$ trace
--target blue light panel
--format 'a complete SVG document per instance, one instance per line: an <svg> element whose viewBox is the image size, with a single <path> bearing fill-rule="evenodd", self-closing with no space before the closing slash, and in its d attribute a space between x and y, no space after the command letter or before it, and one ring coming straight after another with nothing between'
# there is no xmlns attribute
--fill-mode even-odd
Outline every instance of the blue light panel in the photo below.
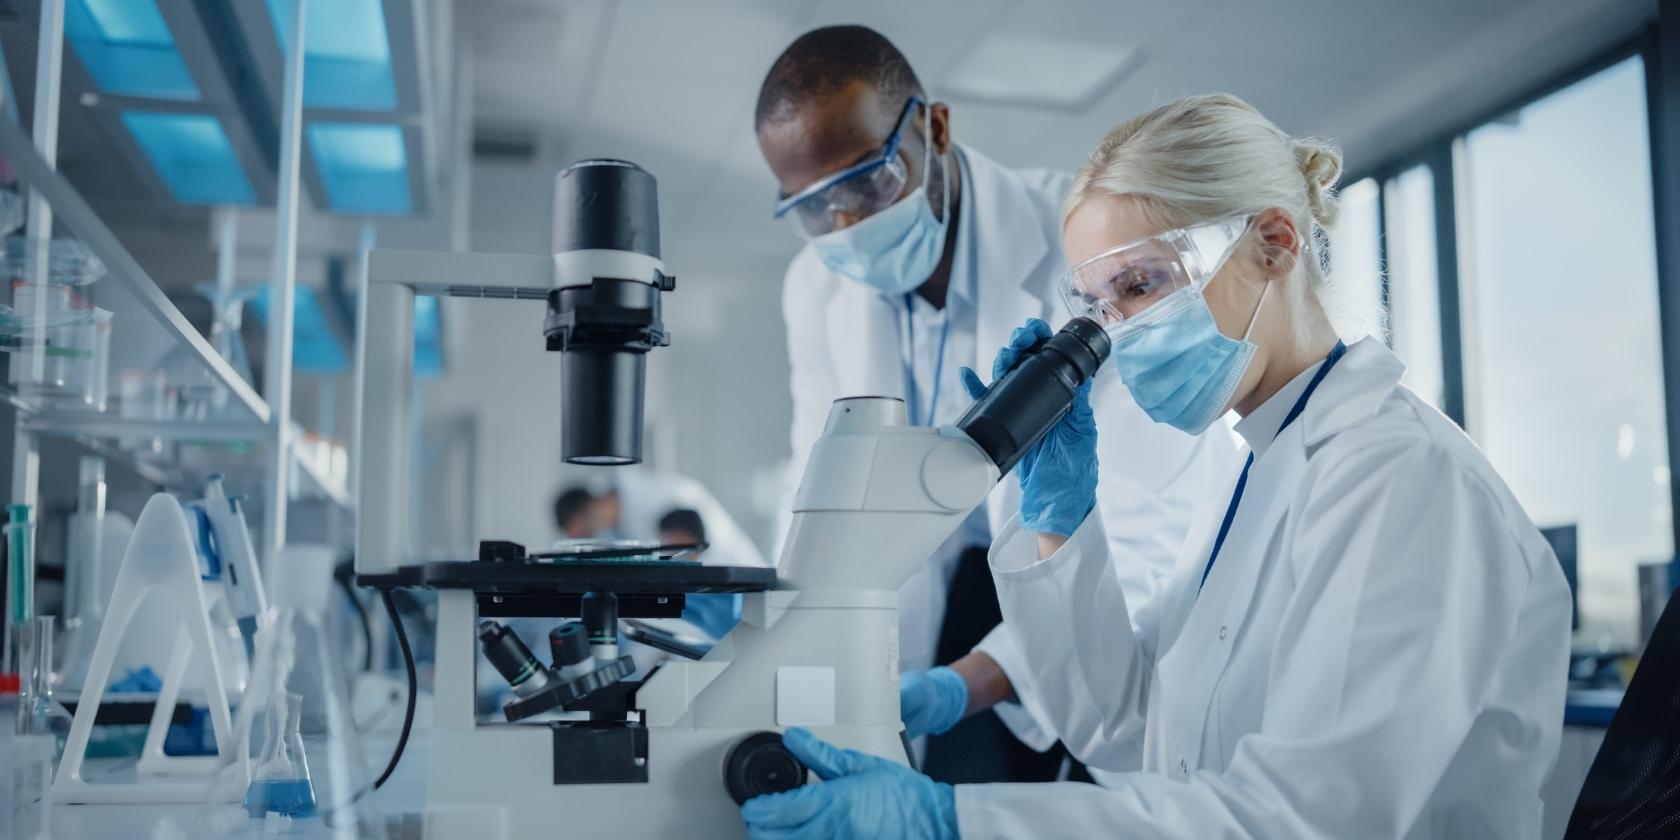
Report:
<svg viewBox="0 0 1680 840"><path fill-rule="evenodd" d="M340 374L349 371L348 355L336 336L329 327L315 290L311 287L299 284L294 288L293 325L293 348L292 359L294 372L310 374ZM269 320L268 288L264 287L251 299L250 304L257 317L266 325Z"/></svg>
<svg viewBox="0 0 1680 840"><path fill-rule="evenodd" d="M316 0L307 7L305 25L304 103L306 107L384 111L393 110L397 104L390 49L381 0ZM268 10L283 53L290 49L290 23L294 11L293 0L267 0Z"/></svg>
<svg viewBox="0 0 1680 840"><path fill-rule="evenodd" d="M151 98L191 101L200 99L200 92L185 64L166 22L154 0L71 0L66 5L65 36L102 92Z"/></svg>
<svg viewBox="0 0 1680 840"><path fill-rule="evenodd" d="M340 213L364 215L406 215L412 208L405 145L401 129L395 125L377 124L312 122L306 127L310 149L324 186L331 209Z"/></svg>
<svg viewBox="0 0 1680 840"><path fill-rule="evenodd" d="M210 115L127 111L122 114L122 120L159 176L167 185L176 201L194 204L253 204L255 195L219 119Z"/></svg>
<svg viewBox="0 0 1680 840"><path fill-rule="evenodd" d="M444 367L439 299L433 296L417 296L415 300L414 325L414 372L417 377L433 378L442 374Z"/></svg>

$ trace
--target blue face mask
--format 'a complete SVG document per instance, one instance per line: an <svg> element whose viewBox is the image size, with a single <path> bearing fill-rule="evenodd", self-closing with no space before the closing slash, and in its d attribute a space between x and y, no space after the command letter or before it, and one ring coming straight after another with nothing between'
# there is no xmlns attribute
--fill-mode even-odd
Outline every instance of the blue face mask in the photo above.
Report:
<svg viewBox="0 0 1680 840"><path fill-rule="evenodd" d="M819 258L830 270L887 294L901 295L919 287L932 275L942 255L949 218L949 172L941 179L943 190L942 213L935 217L926 190L932 168L931 142L927 142L923 184L899 201L851 226L808 239ZM927 137L931 137L931 113Z"/></svg>
<svg viewBox="0 0 1680 840"><path fill-rule="evenodd" d="M1170 425L1191 434L1200 434L1229 409L1233 396L1257 349L1245 334L1240 342L1221 334L1201 290L1190 286L1174 294L1180 299L1156 304L1167 308L1159 318L1118 342L1111 353L1123 381L1139 405L1154 421ZM1250 332L1272 284L1266 283L1249 327Z"/></svg>

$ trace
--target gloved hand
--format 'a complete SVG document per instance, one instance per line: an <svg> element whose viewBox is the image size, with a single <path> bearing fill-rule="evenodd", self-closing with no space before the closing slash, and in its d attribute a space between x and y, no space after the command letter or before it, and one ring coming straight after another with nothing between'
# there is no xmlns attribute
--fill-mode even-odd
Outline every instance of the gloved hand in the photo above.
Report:
<svg viewBox="0 0 1680 840"><path fill-rule="evenodd" d="M742 600L739 594L691 593L686 596L682 618L703 631L715 640L720 639L732 629L741 618Z"/></svg>
<svg viewBox="0 0 1680 840"><path fill-rule="evenodd" d="M1071 536L1094 506L1097 481L1096 425L1089 398L1091 383L1089 378L1076 389L1071 409L1021 459L1014 470L1022 488L1022 527L1027 531ZM1013 368L1026 350L1038 341L1050 338L1052 334L1047 322L1030 317L1023 326L1014 330L1008 344L998 351L993 367L993 382ZM970 396L977 400L986 388L972 369L964 367L959 374Z"/></svg>
<svg viewBox="0 0 1680 840"><path fill-rule="evenodd" d="M928 670L907 672L900 675L899 684L901 715L909 738L942 734L948 731L962 719L968 703L968 689L965 679L950 667L942 666Z"/></svg>
<svg viewBox="0 0 1680 840"><path fill-rule="evenodd" d="M784 745L824 782L790 791L756 797L742 805L742 816L751 840L796 840L800 838L903 838L907 840L955 840L958 836L953 788L899 764L875 756L835 747L796 727L783 733Z"/></svg>

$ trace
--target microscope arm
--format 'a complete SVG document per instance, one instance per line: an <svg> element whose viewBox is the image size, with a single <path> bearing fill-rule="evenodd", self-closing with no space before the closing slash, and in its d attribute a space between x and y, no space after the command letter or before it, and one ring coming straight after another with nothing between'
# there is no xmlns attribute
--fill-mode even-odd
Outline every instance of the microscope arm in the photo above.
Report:
<svg viewBox="0 0 1680 840"><path fill-rule="evenodd" d="M1109 351L1108 339L1099 326L1077 318L993 385L955 425L938 428L909 426L901 400L876 397L841 399L832 406L824 433L813 447L795 503L792 523L778 562L780 589L747 594L741 623L700 662L666 663L638 693L652 720L671 721L674 728L752 732L796 726L814 727L831 742L903 762L898 694L898 590L986 497L993 486L1067 411L1080 384L1089 378Z"/></svg>

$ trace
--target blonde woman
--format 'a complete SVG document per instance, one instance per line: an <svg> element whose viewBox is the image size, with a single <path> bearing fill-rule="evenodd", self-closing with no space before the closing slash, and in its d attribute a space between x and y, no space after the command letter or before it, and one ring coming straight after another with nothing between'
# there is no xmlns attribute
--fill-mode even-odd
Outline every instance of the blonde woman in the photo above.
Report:
<svg viewBox="0 0 1680 840"><path fill-rule="evenodd" d="M1531 838L1541 831L1540 784L1555 760L1560 734L1570 621L1569 595L1552 552L1482 454L1452 423L1399 383L1403 366L1379 340L1343 345L1324 314L1323 231L1334 223L1339 154L1323 143L1292 139L1236 97L1191 97L1130 120L1107 136L1073 183L1062 230L1070 307L1106 325L1115 344L1110 362L1153 419L1196 433L1232 409L1250 452L1246 464L1207 505L1163 594L1133 610L1117 587L1099 517L1089 515L1069 533L1028 530L1017 518L995 541L990 559L1005 619L1027 655L1033 694L1069 749L1093 767L1117 766L1142 743L1143 770L1109 778L1107 788L1079 784L943 786L886 760L834 748L799 729L784 740L825 782L748 802L742 811L752 837L1138 837ZM1050 470L1060 484L1084 487L1098 430L1089 411L1078 405L1022 465L1029 497ZM996 360L1002 370L1047 326L1025 327Z"/></svg>

